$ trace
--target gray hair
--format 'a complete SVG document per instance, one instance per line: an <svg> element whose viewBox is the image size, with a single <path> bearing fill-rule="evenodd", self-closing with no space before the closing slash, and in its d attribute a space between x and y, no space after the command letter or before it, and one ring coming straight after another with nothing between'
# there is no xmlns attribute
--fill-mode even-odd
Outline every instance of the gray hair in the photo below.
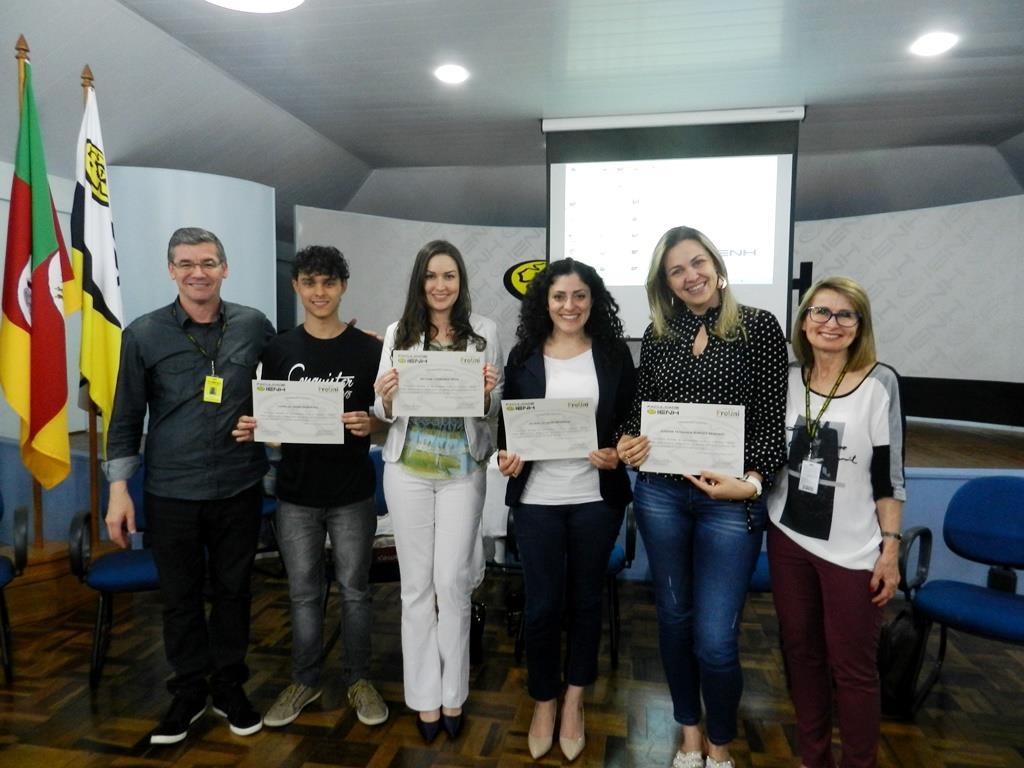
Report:
<svg viewBox="0 0 1024 768"><path fill-rule="evenodd" d="M171 236L168 244L167 257L168 263L173 263L175 248L180 245L197 245L205 243L212 243L216 248L218 258L221 263L226 264L226 256L223 245L217 236L208 230L196 227L184 227L176 230Z"/></svg>

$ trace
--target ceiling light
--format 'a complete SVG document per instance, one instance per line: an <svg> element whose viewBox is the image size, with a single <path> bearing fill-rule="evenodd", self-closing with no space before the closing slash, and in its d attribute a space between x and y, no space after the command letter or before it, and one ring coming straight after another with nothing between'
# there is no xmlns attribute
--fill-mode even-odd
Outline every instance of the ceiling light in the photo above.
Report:
<svg viewBox="0 0 1024 768"><path fill-rule="evenodd" d="M466 81L469 77L469 71L464 67L457 64L445 64L434 70L434 76L443 83L450 84L460 84Z"/></svg>
<svg viewBox="0 0 1024 768"><path fill-rule="evenodd" d="M228 9L252 13L276 13L291 10L302 4L305 0L205 0L210 3Z"/></svg>
<svg viewBox="0 0 1024 768"><path fill-rule="evenodd" d="M910 47L910 52L920 56L935 56L946 52L955 46L960 38L956 35L948 32L932 32L923 35L916 40Z"/></svg>

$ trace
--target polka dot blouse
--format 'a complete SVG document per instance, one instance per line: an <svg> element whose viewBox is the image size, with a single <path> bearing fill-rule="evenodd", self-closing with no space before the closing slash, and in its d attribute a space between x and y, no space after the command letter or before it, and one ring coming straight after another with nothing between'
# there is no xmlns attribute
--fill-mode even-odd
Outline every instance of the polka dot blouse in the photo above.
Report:
<svg viewBox="0 0 1024 768"><path fill-rule="evenodd" d="M785 338L777 320L772 313L741 305L741 315L747 338L728 342L710 333L721 309L715 308L698 317L685 308L668 320L668 333L660 339L655 338L652 325L646 329L642 342L636 395L628 418L623 426L624 434L639 435L641 401L732 404L745 406L745 432L744 465L746 470L761 473L767 487L785 459L786 446L784 429L788 362ZM700 356L692 354L694 340L702 324L706 326L709 342Z"/></svg>

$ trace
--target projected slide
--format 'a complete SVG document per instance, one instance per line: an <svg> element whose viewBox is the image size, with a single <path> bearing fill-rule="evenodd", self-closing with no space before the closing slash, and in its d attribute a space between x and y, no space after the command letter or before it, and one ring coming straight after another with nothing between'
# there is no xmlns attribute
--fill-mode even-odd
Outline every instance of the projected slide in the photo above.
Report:
<svg viewBox="0 0 1024 768"><path fill-rule="evenodd" d="M639 337L650 318L644 288L653 248L666 229L685 224L704 231L721 251L739 301L771 310L786 325L792 156L771 154L728 157L709 157L607 162L555 163L550 166L550 258L572 257L595 266L619 301L628 335Z"/></svg>

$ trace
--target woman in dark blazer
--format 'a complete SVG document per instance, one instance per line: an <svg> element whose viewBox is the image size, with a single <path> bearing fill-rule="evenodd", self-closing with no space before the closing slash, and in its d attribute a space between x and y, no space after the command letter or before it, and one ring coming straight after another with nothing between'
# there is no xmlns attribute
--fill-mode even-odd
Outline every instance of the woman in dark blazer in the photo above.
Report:
<svg viewBox="0 0 1024 768"><path fill-rule="evenodd" d="M601 624L601 595L608 558L618 534L626 505L633 499L628 478L615 450L618 427L628 413L634 390L635 370L618 315L618 307L594 268L569 258L552 263L531 283L522 305L516 345L510 354L505 373L505 401L518 398L590 398L596 401L598 448L585 457L531 462L505 450L504 419L499 427L499 469L509 478L506 499L516 520L516 537L523 567L526 595L526 644L529 692L536 702L528 738L531 755L537 759L551 749L561 687L561 626L566 601L571 624L559 740L563 753L571 762L585 747L582 695L584 688L596 680Z"/></svg>

